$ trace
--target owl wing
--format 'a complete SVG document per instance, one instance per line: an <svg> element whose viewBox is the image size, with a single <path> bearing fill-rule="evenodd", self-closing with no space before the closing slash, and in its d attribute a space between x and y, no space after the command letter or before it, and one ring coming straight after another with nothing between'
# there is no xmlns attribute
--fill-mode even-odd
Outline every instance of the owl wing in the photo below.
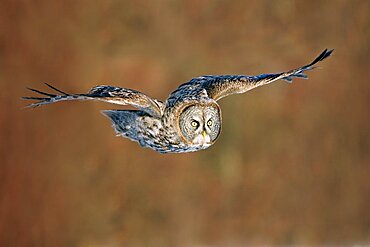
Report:
<svg viewBox="0 0 370 247"><path fill-rule="evenodd" d="M135 107L147 113L152 116L157 117L161 117L163 113L164 106L162 102L158 100L150 98L150 97L138 91L130 89L110 86L97 86L93 88L86 94L69 94L60 90L49 84L45 83L47 86L57 92L59 94L53 94L40 91L35 89L29 88L28 89L35 92L48 97L22 97L23 99L32 100L38 100L38 102L29 105L26 107L35 107L56 102L70 100L95 100L102 101L115 104L124 105L130 105Z"/></svg>
<svg viewBox="0 0 370 247"><path fill-rule="evenodd" d="M333 50L329 50L325 49L321 54L310 63L304 66L285 72L278 73L272 74L263 74L255 76L237 75L208 76L204 76L192 79L188 82L181 85L175 92L181 90L185 91L194 90L200 93L205 90L210 98L217 100L229 95L234 94L238 94L243 93L260 86L265 85L270 83L281 79L291 83L294 78L302 78L306 79L309 77L302 72L304 72L316 68L314 65L319 62L330 56Z"/></svg>

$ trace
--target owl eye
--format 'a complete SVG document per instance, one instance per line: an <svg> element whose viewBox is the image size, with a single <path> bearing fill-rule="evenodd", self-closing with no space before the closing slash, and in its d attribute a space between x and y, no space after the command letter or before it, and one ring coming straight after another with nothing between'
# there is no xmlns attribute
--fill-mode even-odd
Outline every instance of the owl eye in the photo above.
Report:
<svg viewBox="0 0 370 247"><path fill-rule="evenodd" d="M195 128L193 129L197 129L199 125L199 122L195 120L192 120L191 122L191 126Z"/></svg>
<svg viewBox="0 0 370 247"><path fill-rule="evenodd" d="M208 120L207 122L207 126L210 127L213 125L213 121L212 120Z"/></svg>

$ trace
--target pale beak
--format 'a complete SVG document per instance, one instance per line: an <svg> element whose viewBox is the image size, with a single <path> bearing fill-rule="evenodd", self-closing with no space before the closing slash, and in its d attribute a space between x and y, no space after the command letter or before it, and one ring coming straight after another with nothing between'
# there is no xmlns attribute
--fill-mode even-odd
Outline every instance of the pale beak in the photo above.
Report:
<svg viewBox="0 0 370 247"><path fill-rule="evenodd" d="M205 130L203 131L194 138L194 141L193 139L194 144L197 144L203 146L209 146L210 144L210 137Z"/></svg>
<svg viewBox="0 0 370 247"><path fill-rule="evenodd" d="M203 138L206 138L207 134L206 131L203 131L202 134Z"/></svg>

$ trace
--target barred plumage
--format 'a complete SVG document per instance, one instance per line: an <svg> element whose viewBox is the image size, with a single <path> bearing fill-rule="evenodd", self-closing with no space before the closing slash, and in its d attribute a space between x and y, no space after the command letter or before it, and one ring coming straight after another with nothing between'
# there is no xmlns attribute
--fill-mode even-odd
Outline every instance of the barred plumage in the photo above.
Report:
<svg viewBox="0 0 370 247"><path fill-rule="evenodd" d="M315 64L330 56L333 51L325 49L316 59L309 64L286 72L271 74L263 74L255 76L239 75L203 76L191 79L190 81L180 85L176 90L171 93L165 102L151 98L145 94L132 89L109 86L97 86L93 88L87 94L70 94L62 91L45 82L48 87L57 92L57 94L49 93L30 88L27 89L47 97L22 97L28 100L37 100L38 102L28 105L28 107L35 107L60 101L75 100L95 100L122 105L132 105L140 110L108 110L101 112L112 121L116 134L130 139L137 142L142 146L151 148L162 153L172 152L176 153L196 151L207 148L215 143L221 131L222 120L220 108L216 101L231 94L240 94L260 86L268 84L281 79L291 83L294 78L309 78L303 72L316 68Z"/></svg>

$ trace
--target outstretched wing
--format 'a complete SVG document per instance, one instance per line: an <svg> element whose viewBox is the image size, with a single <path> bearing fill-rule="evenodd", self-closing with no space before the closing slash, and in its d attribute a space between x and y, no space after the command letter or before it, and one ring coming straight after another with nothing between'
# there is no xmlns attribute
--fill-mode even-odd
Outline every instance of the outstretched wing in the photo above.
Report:
<svg viewBox="0 0 370 247"><path fill-rule="evenodd" d="M130 105L135 107L155 117L161 117L163 113L164 106L162 102L158 100L150 98L150 97L138 91L130 89L110 86L97 86L93 88L86 94L69 94L58 89L54 87L47 83L44 83L49 87L60 94L53 94L40 91L35 89L29 88L28 89L35 92L48 97L22 97L23 99L32 100L38 100L38 102L29 105L26 107L35 107L56 102L70 100L95 100L102 101L115 104L124 105Z"/></svg>
<svg viewBox="0 0 370 247"><path fill-rule="evenodd" d="M188 82L181 85L175 92L192 89L201 92L205 90L210 98L217 100L229 95L234 94L238 94L243 93L260 86L265 85L270 83L281 79L291 83L294 78L309 78L303 72L314 69L314 65L328 57L332 54L333 50L329 50L325 49L322 53L309 64L286 72L271 74L263 74L255 76L237 75L208 76L204 76L192 79Z"/></svg>

